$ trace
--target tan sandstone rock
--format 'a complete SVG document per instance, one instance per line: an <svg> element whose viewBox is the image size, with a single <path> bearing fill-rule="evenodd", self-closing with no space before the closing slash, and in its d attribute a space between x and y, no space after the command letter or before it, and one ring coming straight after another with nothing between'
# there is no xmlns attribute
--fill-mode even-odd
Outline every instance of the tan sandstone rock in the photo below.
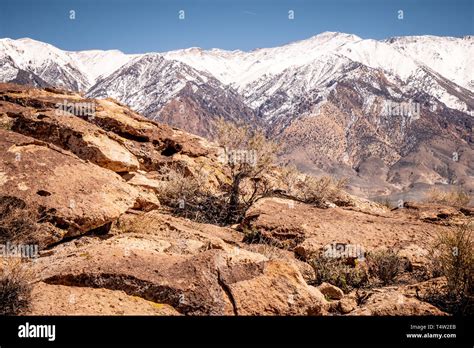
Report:
<svg viewBox="0 0 474 348"><path fill-rule="evenodd" d="M331 284L324 282L317 287L320 292L328 298L334 300L339 300L343 298L344 296L344 292L339 288Z"/></svg>
<svg viewBox="0 0 474 348"><path fill-rule="evenodd" d="M0 156L3 160L0 164L0 172L3 178L0 188L0 196L4 199L8 197L13 197L33 211L39 211L44 212L43 223L53 225L56 229L57 235L37 235L41 245L48 245L68 236L76 236L89 231L109 224L134 205L138 192L132 187L126 184L122 178L113 172L83 161L71 153L40 141L16 133L0 130Z"/></svg>
<svg viewBox="0 0 474 348"><path fill-rule="evenodd" d="M402 292L397 289L376 289L366 297L363 304L358 308L350 312L349 315L361 315L384 316L409 316L432 315L441 316L446 314L434 306L426 302L421 301L413 297L407 297Z"/></svg>
<svg viewBox="0 0 474 348"><path fill-rule="evenodd" d="M148 301L136 296L131 296L122 291L117 291L105 289L99 289L83 287L75 287L59 285L51 285L40 282L35 284L32 293L32 298L31 309L26 315L44 316L57 315L140 315L167 316L181 315L169 305Z"/></svg>

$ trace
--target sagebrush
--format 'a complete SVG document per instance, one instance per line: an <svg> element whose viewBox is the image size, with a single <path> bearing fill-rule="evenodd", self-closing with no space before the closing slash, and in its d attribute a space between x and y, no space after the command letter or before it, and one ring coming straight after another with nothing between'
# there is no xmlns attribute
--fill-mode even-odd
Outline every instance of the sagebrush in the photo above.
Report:
<svg viewBox="0 0 474 348"><path fill-rule="evenodd" d="M463 224L447 232L441 233L434 244L432 250L432 274L436 276L444 276L446 279L446 286L442 289L434 289L430 291L424 300L432 303L443 310L455 314L474 314L474 247L473 226L468 224Z"/></svg>
<svg viewBox="0 0 474 348"><path fill-rule="evenodd" d="M315 277L314 282L316 286L324 282L329 283L338 287L346 293L355 288L361 288L369 285L369 281L367 271L362 267L349 265L344 259L327 257L323 255L319 255L310 261L310 264L313 268L315 272Z"/></svg>
<svg viewBox="0 0 474 348"><path fill-rule="evenodd" d="M390 250L382 249L384 250L372 251L366 255L366 261L368 266L369 274L373 277L378 280L384 285L388 285L394 283L396 279L403 269L402 260L396 251Z"/></svg>
<svg viewBox="0 0 474 348"><path fill-rule="evenodd" d="M0 265L0 315L21 315L26 313L31 307L31 290L32 292L31 274L26 269L24 264L20 260L16 261L8 260L3 260L2 265Z"/></svg>
<svg viewBox="0 0 474 348"><path fill-rule="evenodd" d="M317 177L299 172L295 166L287 166L282 169L281 177L283 182L286 187L285 191L288 196L302 202L319 206L323 206L328 202L344 205L348 203L344 188L347 184L347 178L338 179L328 176Z"/></svg>
<svg viewBox="0 0 474 348"><path fill-rule="evenodd" d="M459 189L448 191L444 191L436 188L432 188L427 194L427 201L431 203L443 204L453 206L464 206L468 204L470 200L470 195L461 189Z"/></svg>

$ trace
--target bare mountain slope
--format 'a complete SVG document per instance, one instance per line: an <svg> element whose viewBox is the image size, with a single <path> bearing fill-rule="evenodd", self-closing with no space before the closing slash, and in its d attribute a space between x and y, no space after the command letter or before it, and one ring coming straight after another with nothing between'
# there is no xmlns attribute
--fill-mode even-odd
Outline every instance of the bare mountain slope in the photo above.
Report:
<svg viewBox="0 0 474 348"><path fill-rule="evenodd" d="M118 51L65 52L50 45L27 39L16 40L0 39L0 81L10 81L42 87L53 86L84 92L91 98L114 98L153 119L208 137L212 135L212 121L219 117L263 127L271 138L281 141L284 147L283 161L290 161L307 171L349 176L355 192L372 197L390 192L399 198L415 187L425 189L430 185L460 185L468 191L472 190L472 170L474 96L472 80L472 58L474 54L474 37L460 38L424 36L394 38L378 41L341 33L326 32L310 38L278 47L257 49L250 52L192 48L162 53L126 55Z"/></svg>

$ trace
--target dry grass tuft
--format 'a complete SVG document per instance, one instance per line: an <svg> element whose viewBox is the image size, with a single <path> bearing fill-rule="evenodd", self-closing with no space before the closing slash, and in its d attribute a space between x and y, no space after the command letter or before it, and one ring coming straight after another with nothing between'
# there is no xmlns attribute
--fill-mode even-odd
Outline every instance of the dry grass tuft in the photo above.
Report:
<svg viewBox="0 0 474 348"><path fill-rule="evenodd" d="M23 201L11 196L0 196L0 243L4 244L5 242L16 243L31 242L38 227L37 222L37 216L26 205Z"/></svg>
<svg viewBox="0 0 474 348"><path fill-rule="evenodd" d="M0 315L20 315L24 314L29 310L31 303L31 295L32 285L31 281L32 277L31 273L26 269L25 264L20 260L2 259L3 263L0 266Z"/></svg>
<svg viewBox="0 0 474 348"><path fill-rule="evenodd" d="M432 289L424 299L424 300L433 304L444 311L455 314L470 315L474 314L474 230L472 226L466 224L457 227L453 230L440 234L433 246L432 251L432 271L433 276L444 276L446 279L446 286L442 289Z"/></svg>
<svg viewBox="0 0 474 348"><path fill-rule="evenodd" d="M294 197L302 202L319 206L323 206L328 202L335 203L338 205L347 205L347 196L344 191L344 189L347 184L347 179L338 179L328 176L317 177L301 173L293 166L288 166L282 169L282 180L286 188L287 195Z"/></svg>
<svg viewBox="0 0 474 348"><path fill-rule="evenodd" d="M311 260L309 263L313 267L316 276L314 282L316 286L324 282L329 283L338 287L346 293L354 289L368 286L369 282L368 275L365 269L361 267L349 265L344 259L327 257L323 255L319 255Z"/></svg>
<svg viewBox="0 0 474 348"><path fill-rule="evenodd" d="M374 251L367 254L366 257L369 270L369 274L377 279L384 285L388 285L394 283L396 279L401 272L403 267L402 260L397 253L391 250L387 250L383 249L385 250Z"/></svg>
<svg viewBox="0 0 474 348"><path fill-rule="evenodd" d="M466 192L461 189L449 191L443 191L436 188L432 188L427 194L426 200L431 203L435 203L458 207L466 206L470 200L470 196Z"/></svg>

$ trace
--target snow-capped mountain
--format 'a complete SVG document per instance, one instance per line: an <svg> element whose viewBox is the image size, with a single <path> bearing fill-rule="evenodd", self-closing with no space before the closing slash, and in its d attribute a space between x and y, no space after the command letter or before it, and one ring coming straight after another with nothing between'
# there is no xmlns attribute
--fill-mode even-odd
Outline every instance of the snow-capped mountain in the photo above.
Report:
<svg viewBox="0 0 474 348"><path fill-rule="evenodd" d="M362 39L354 35L329 32L325 32L309 39L274 48L258 49L250 52L234 51L226 51L215 49L207 51L195 48L164 53L166 57L181 61L197 69L208 72L226 84L230 85L243 92L257 80L271 80L287 69L294 70L317 61L325 66L328 61L338 65L338 59L347 58L354 62L358 62L372 68L379 69L408 83L416 79L425 79L426 72L430 71L443 77L472 92L474 91L474 74L473 70L474 56L474 37L459 38L426 36L395 38L382 41ZM438 96L444 98L443 102L454 108L461 108L465 111L470 110L463 102L451 97L444 91L437 92ZM314 84L322 81L313 81Z"/></svg>
<svg viewBox="0 0 474 348"><path fill-rule="evenodd" d="M219 117L234 121L258 122L253 111L245 105L243 98L230 87L224 85L211 75L205 72L197 70L179 61L166 59L161 54L153 53L135 57L108 77L99 80L97 84L89 90L88 95L98 98L111 97L121 101L151 118L203 135L210 135L208 131L211 127L210 122Z"/></svg>
<svg viewBox="0 0 474 348"><path fill-rule="evenodd" d="M302 82L295 84L287 83L291 95L306 93L316 85L323 85L328 76L333 76L338 67L356 62L372 68L380 70L387 74L387 78L397 78L407 84L421 89L419 81L429 81L430 93L438 98L449 107L468 112L473 108L455 93L446 90L446 86L437 82L437 77L443 78L459 86L461 95L465 90L474 92L473 66L474 62L474 37L459 38L427 36L397 37L382 41L362 39L354 35L330 32L326 32L304 40L294 42L280 47L257 49L250 52L238 51L228 51L217 49L206 50L195 48L166 52L160 55L167 60L178 61L198 71L207 73L225 85L231 87L244 96L248 106L252 108L258 107L271 97L272 89L266 89L264 95L257 95L253 92L256 87L270 84L281 76L300 76ZM23 79L29 76L34 80L43 81L51 85L76 90L87 91L93 86L97 91L97 81L104 80L126 64L147 55L128 55L116 50L104 51L99 50L74 52L62 51L48 44L29 39L0 39L0 81L10 81L15 79L20 72ZM118 91L109 90L110 96L117 95ZM281 88L274 86L272 90L281 92ZM301 77L301 71L308 71L308 74ZM176 86L184 86L184 80ZM145 109L144 105L140 105L139 110ZM119 99L125 102L126 96Z"/></svg>
<svg viewBox="0 0 474 348"><path fill-rule="evenodd" d="M32 80L38 79L52 86L73 90L85 91L91 87L101 75L107 76L131 59L134 55L127 55L117 50L105 51L87 51L73 52L63 51L49 44L25 38L16 40L6 39L0 39L0 81L13 81L19 73L23 76L30 76Z"/></svg>
<svg viewBox="0 0 474 348"><path fill-rule="evenodd" d="M173 51L165 53L166 58L178 60L200 70L208 72L226 84L231 84L239 90L263 76L276 75L291 67L306 65L319 57L336 50L345 44L362 40L355 35L327 32L308 39L291 43L280 47L259 49L249 52L237 51L226 51L218 49L213 49L208 51L197 48Z"/></svg>
<svg viewBox="0 0 474 348"><path fill-rule="evenodd" d="M100 77L107 77L136 56L137 55L128 55L118 50L109 50L105 51L97 50L87 50L89 51L67 52L68 56L72 58L76 63L81 71L85 74L91 87Z"/></svg>
<svg viewBox="0 0 474 348"><path fill-rule="evenodd" d="M218 117L260 125L265 128L270 136L284 142L284 158L309 171L331 171L359 179L359 189L370 195L401 189L415 184L458 183L474 190L473 128L474 124L474 36L460 38L425 36L399 37L378 41L342 33L326 32L310 38L278 47L257 49L250 52L192 48L161 53L128 55L118 51L92 51L70 52L30 39L0 39L0 81L33 84L37 86L51 86L86 92L87 96L99 98L114 97L150 118L176 126L197 134L208 136L212 133L212 121ZM454 164L450 156L454 152L462 154ZM368 173L374 170L382 176L376 178ZM376 170L373 165L384 167Z"/></svg>
<svg viewBox="0 0 474 348"><path fill-rule="evenodd" d="M396 37L384 41L402 54L413 59L429 68L460 86L474 92L474 36L467 36L463 38L428 36L411 36L409 37Z"/></svg>
<svg viewBox="0 0 474 348"><path fill-rule="evenodd" d="M65 52L51 45L26 38L17 40L5 39L0 39L0 66L2 66L0 77L1 81L10 81L15 79L19 74L25 76L29 75L34 80L41 80L50 85L73 90L85 90L90 86L90 82L85 74L78 65L75 60Z"/></svg>

